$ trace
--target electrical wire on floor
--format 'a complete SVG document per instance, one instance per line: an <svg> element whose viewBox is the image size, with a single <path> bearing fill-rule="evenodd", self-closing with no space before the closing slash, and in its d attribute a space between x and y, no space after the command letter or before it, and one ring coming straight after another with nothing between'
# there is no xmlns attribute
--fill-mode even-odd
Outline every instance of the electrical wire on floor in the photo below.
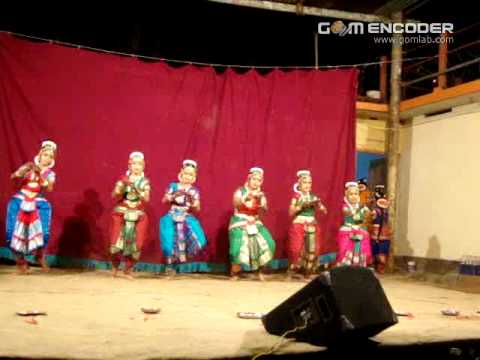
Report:
<svg viewBox="0 0 480 360"><path fill-rule="evenodd" d="M272 346L268 351L260 353L256 355L252 358L252 360L256 360L262 356L264 356L272 354L277 350L283 345L287 343L296 340L294 339L285 339L285 337L293 333L306 329L308 324L308 318L304 318L305 322L304 325L295 327L296 328L287 331L281 335L279 341Z"/></svg>

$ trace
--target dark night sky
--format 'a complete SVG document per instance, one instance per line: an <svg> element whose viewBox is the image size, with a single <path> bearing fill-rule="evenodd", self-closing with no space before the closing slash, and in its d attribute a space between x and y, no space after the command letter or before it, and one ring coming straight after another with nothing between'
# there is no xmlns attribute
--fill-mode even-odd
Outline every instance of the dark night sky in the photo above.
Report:
<svg viewBox="0 0 480 360"><path fill-rule="evenodd" d="M72 4L69 8L46 9L42 6L33 10L29 4L28 16L24 8L5 9L0 16L0 29L106 49L174 59L227 64L293 66L314 66L314 35L319 21L332 21L336 19L327 19L213 3L203 0L155 1L158 8L154 9L152 4L141 6L136 2L110 8L109 12L85 5ZM347 64L378 61L380 55L390 55L390 46L373 44L371 35L356 36L319 35L319 65ZM426 22L452 21L457 29L476 22L478 17L472 1L458 0L448 9L437 0L431 0L407 16ZM420 53L412 53L408 56L434 55L436 50L433 46ZM372 66L364 70L364 78L371 72L376 75L379 68ZM478 27L475 35L478 40ZM55 15L54 10L60 11Z"/></svg>

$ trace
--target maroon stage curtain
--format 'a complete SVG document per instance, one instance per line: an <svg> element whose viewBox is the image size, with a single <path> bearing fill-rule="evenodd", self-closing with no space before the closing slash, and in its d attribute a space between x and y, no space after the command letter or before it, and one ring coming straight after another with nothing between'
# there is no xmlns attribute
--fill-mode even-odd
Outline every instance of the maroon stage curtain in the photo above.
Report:
<svg viewBox="0 0 480 360"><path fill-rule="evenodd" d="M323 254L336 251L336 233L340 224L344 182L354 178L355 156L355 107L357 70L302 71L298 70L286 72L275 70L264 76L252 70L241 75L230 69L219 75L210 67L187 66L174 68L162 62L147 62L134 58L110 55L45 43L25 41L3 32L0 36L0 223L4 229L6 205L14 190L8 176L20 165L33 159L43 139L53 139L58 145L56 189L48 197L53 207L52 237L47 250L48 254L81 259L108 260L108 234L110 215L113 205L110 195L117 178L126 172L129 153L136 150L144 152L146 157L146 175L150 178L153 190L149 209L150 231L141 260L147 263L162 264L157 221L168 210L160 201L168 184L176 180L182 161L188 157L199 163L198 186L201 193L202 210L199 217L208 238L208 249L199 256L198 262L227 264L228 260L228 222L232 212L232 196L235 189L244 183L250 167L259 166L265 169L264 191L270 204L264 221L277 243L276 259L286 258L287 229L290 223L288 211L297 169L309 168L313 172L314 191L321 196L329 210L328 216L319 217L324 236ZM3 231L0 246L5 246Z"/></svg>

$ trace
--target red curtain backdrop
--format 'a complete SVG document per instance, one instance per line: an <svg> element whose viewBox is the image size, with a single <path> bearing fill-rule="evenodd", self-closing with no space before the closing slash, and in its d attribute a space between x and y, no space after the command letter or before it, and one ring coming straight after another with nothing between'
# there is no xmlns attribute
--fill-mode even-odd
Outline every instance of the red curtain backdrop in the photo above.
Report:
<svg viewBox="0 0 480 360"><path fill-rule="evenodd" d="M0 34L0 225L4 228L7 202L15 191L8 177L18 166L33 159L43 139L53 139L58 145L56 189L47 196L53 207L52 237L47 250L47 254L80 259L108 260L110 214L114 204L110 196L115 182L127 169L128 154L133 151L143 151L146 158L146 175L150 178L153 190L149 208L150 234L143 249L142 262L161 264L158 222L168 209L160 201L168 184L176 180L182 161L189 157L199 163L197 186L200 190L202 207L199 217L208 238L208 249L197 258L199 262L228 264L228 222L232 212L232 196L235 189L244 183L250 167L259 166L265 169L264 189L269 203L269 211L263 219L277 243L276 259L286 258L287 231L290 223L288 210L297 170L307 168L313 172L314 191L320 195L329 210L328 215L319 217L324 236L323 253L336 252L336 233L340 224L344 182L354 178L355 156L355 107L357 70L301 71L274 71L262 76L253 69L241 75L230 69L218 75L211 67L186 66L174 68L163 62L146 62L135 58L103 54L80 49L23 40L7 34ZM5 246L5 236L2 230L0 246Z"/></svg>

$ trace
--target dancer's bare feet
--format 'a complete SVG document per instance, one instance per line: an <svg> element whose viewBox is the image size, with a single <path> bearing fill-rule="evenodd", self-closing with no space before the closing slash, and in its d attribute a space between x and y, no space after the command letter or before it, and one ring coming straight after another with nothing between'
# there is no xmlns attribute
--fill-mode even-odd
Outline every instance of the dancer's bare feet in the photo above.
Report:
<svg viewBox="0 0 480 360"><path fill-rule="evenodd" d="M239 276L242 270L241 265L237 264L231 264L230 277L231 275L230 280L234 281L238 281L239 280Z"/></svg>
<svg viewBox="0 0 480 360"><path fill-rule="evenodd" d="M176 273L176 269L172 268L166 268L165 273L169 279L171 279L176 276L177 271Z"/></svg>
<svg viewBox="0 0 480 360"><path fill-rule="evenodd" d="M118 268L114 267L112 270L112 275L114 278L118 277Z"/></svg>
<svg viewBox="0 0 480 360"><path fill-rule="evenodd" d="M26 264L20 264L22 265L17 265L17 275L28 275L28 268Z"/></svg>
<svg viewBox="0 0 480 360"><path fill-rule="evenodd" d="M50 269L47 263L44 258L40 259L39 258L39 263L43 272L46 273L48 273Z"/></svg>
<svg viewBox="0 0 480 360"><path fill-rule="evenodd" d="M258 279L263 282L264 280L265 282L265 277L262 272L259 272L258 275Z"/></svg>
<svg viewBox="0 0 480 360"><path fill-rule="evenodd" d="M124 272L125 277L130 280L132 280L136 277L133 274L133 272L131 268L127 268L129 269L125 269Z"/></svg>

